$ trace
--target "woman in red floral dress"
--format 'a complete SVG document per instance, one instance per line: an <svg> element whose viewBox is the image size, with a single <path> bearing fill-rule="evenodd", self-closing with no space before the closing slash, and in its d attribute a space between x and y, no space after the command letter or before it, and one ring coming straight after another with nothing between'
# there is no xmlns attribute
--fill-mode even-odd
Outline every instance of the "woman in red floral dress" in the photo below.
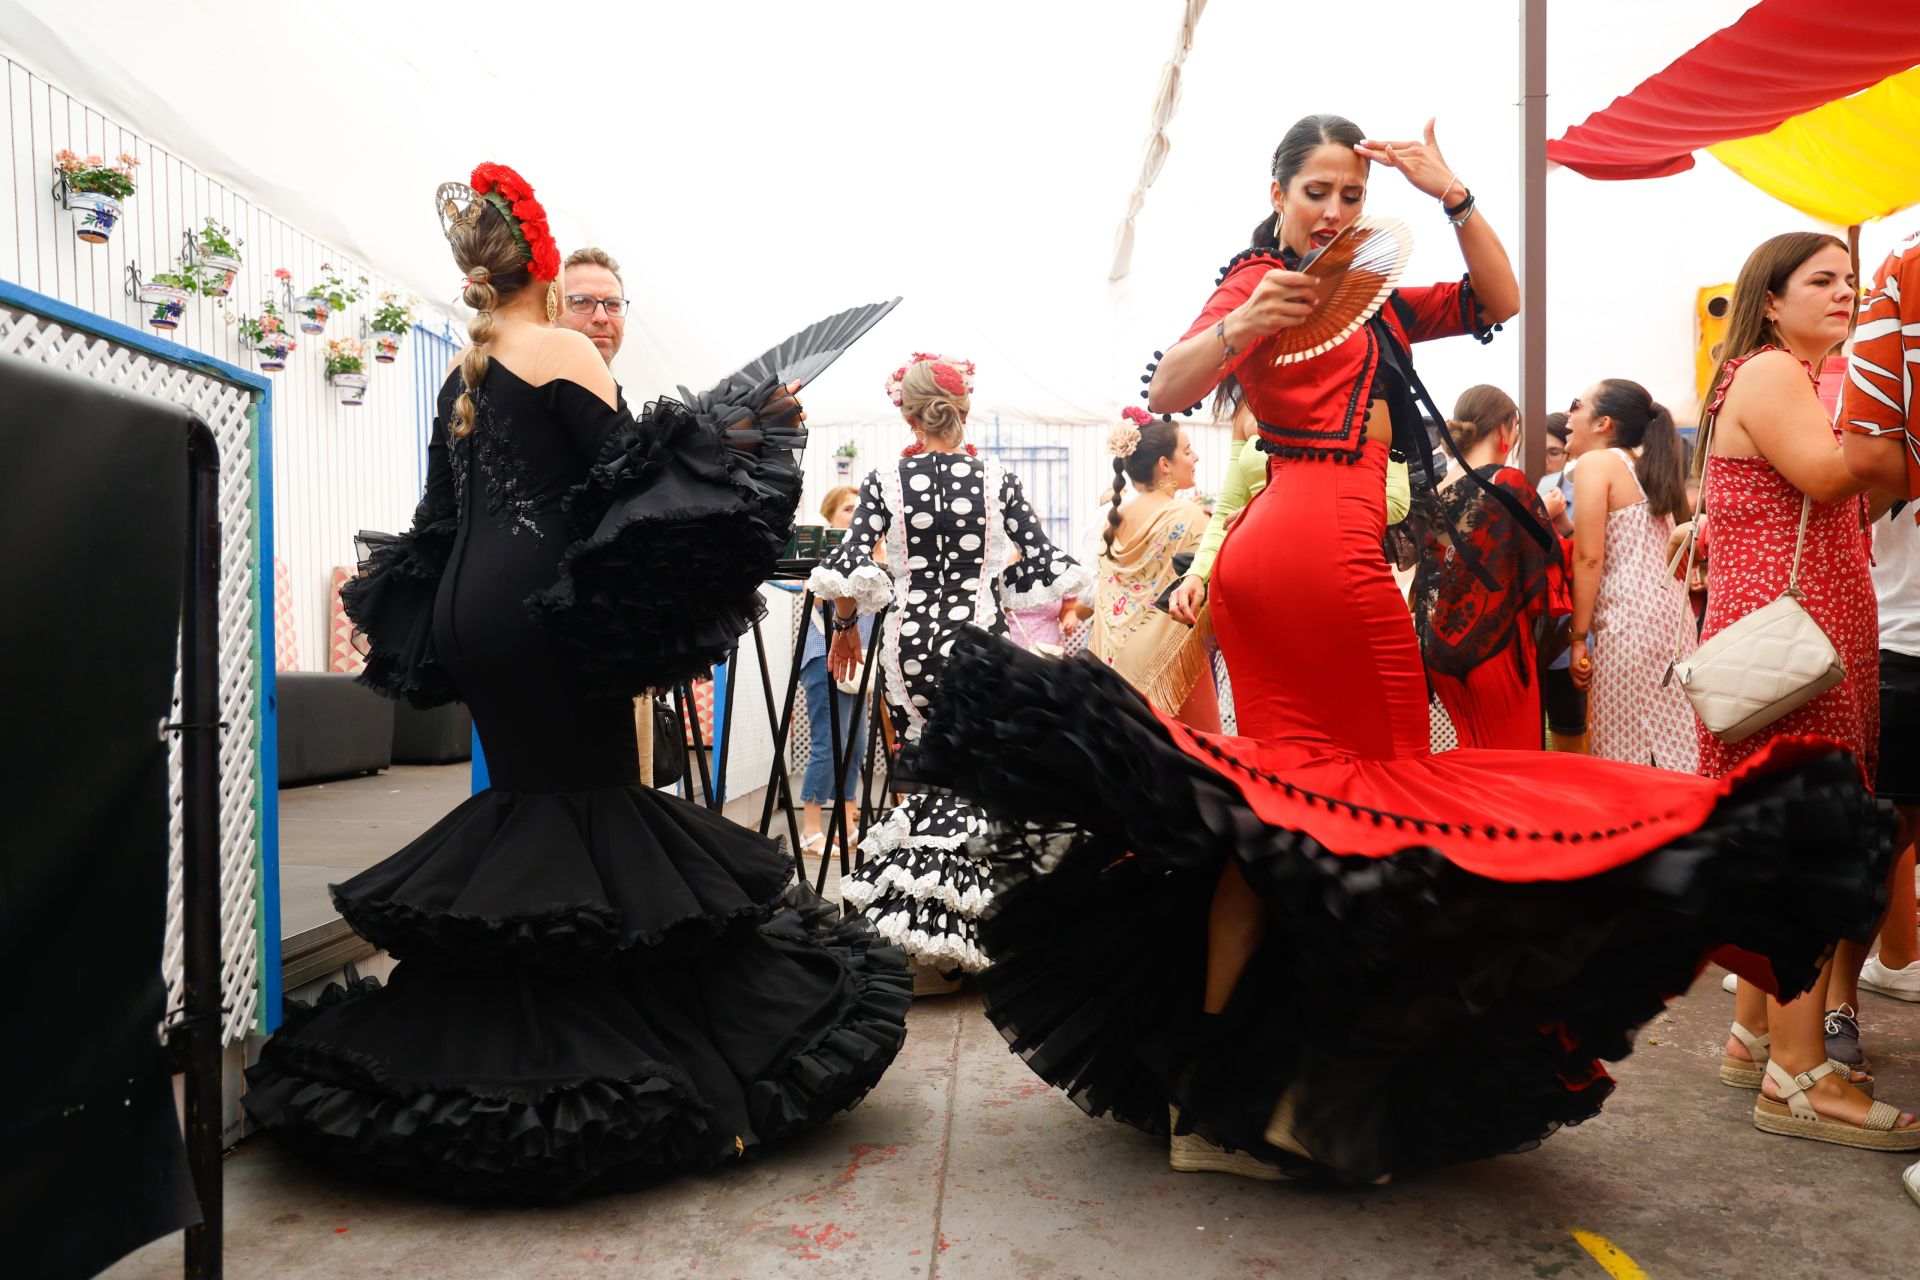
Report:
<svg viewBox="0 0 1920 1280"><path fill-rule="evenodd" d="M1774 237L1750 254L1736 285L1725 351L1732 353L1703 415L1702 432L1712 423L1710 448L1702 451L1702 505L1708 554L1708 602L1703 642L1788 590L1804 505L1807 515L1797 581L1804 604L1839 652L1846 680L1768 727L1732 744L1699 727L1700 773L1723 778L1768 746L1785 739L1816 738L1848 748L1871 786L1878 743L1878 632L1861 493L1865 486L1848 472L1831 420L1817 398L1811 370L1849 332L1854 283L1847 246L1832 235L1797 232ZM1878 1149L1920 1150L1920 1128L1913 1115L1871 1100L1848 1080L1865 1083L1857 1049L1830 1066L1825 1013L1829 976L1825 972L1810 992L1783 1004L1744 980L1739 987L1735 1024L1723 1057L1722 1081L1737 1087L1760 1087L1754 1123L1764 1131ZM1851 1023L1852 1008L1835 1011Z"/></svg>

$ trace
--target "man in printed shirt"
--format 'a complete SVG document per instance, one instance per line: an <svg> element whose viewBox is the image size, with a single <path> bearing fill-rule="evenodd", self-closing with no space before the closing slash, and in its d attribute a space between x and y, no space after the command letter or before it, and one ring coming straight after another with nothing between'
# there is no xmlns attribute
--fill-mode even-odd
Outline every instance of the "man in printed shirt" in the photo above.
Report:
<svg viewBox="0 0 1920 1280"><path fill-rule="evenodd" d="M1920 436L1910 426L1915 365L1920 363L1920 232L1901 242L1880 268L1860 312L1840 412L1847 465L1856 477L1877 488L1909 499L1920 497Z"/></svg>
<svg viewBox="0 0 1920 1280"><path fill-rule="evenodd" d="M1912 421L1914 365L1920 365L1920 232L1903 240L1880 268L1859 315L1840 412L1846 463L1854 475L1877 489L1910 500L1920 496L1920 432ZM1914 779L1887 776L1915 769L1910 743L1916 727L1916 659L1898 651L1920 647L1915 614L1920 611L1920 574L1911 561L1920 556L1920 532L1913 527L1914 504L1897 503L1875 526L1875 580L1881 610L1883 659L1894 659L1882 669L1882 747L1898 744L1893 763L1883 763L1880 789L1901 811L1904 840L1915 836ZM1920 997L1907 980L1914 965L1898 970L1875 959L1863 976L1863 985L1906 1000ZM1909 931L1914 927L1910 895L1895 894L1896 910L1888 928ZM1910 934L1883 948L1883 957L1905 959L1914 951ZM1903 1172L1904 1189L1920 1204L1920 1163ZM1910 852L1896 873L1913 876Z"/></svg>

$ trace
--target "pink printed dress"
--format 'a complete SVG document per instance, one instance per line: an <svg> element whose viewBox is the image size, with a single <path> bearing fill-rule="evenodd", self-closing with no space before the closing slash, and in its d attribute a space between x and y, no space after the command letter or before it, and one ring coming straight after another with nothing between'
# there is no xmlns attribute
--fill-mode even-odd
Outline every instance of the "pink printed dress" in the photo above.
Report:
<svg viewBox="0 0 1920 1280"><path fill-rule="evenodd" d="M1702 776L1723 777L1772 741L1785 736L1826 739L1853 753L1871 787L1879 742L1878 623L1860 495L1836 501L1811 503L1798 579L1804 605L1835 646L1847 671L1847 679L1787 716L1736 743L1723 743L1702 725L1697 729ZM1702 636L1705 640L1747 614L1772 602L1788 587L1803 495L1763 457L1708 457L1703 492L1708 532L1708 604ZM1708 410L1716 413L1744 357L1728 363Z"/></svg>

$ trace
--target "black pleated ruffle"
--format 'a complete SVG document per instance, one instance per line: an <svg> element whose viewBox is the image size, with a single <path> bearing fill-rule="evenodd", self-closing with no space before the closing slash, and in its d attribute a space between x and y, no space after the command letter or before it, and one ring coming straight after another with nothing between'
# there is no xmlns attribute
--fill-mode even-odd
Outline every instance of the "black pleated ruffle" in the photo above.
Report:
<svg viewBox="0 0 1920 1280"><path fill-rule="evenodd" d="M859 1101L885 1071L903 1042L912 981L898 952L879 946L861 921L830 923L831 908L796 898L764 926L703 957L669 957L658 972L594 978L458 971L407 961L387 986L364 980L349 991L333 985L312 1008L289 1001L286 1023L248 1074L247 1109L278 1141L354 1176L395 1182L454 1197L551 1201L584 1191L631 1187L754 1154L762 1144L808 1129Z"/></svg>
<svg viewBox="0 0 1920 1280"><path fill-rule="evenodd" d="M457 533L454 518L417 525L409 533L397 536L364 531L357 536L361 551L358 575L341 585L341 606L366 644L365 667L358 680L382 694L424 708L459 700L459 696L437 654L432 637L434 600Z"/></svg>
<svg viewBox="0 0 1920 1280"><path fill-rule="evenodd" d="M1690 984L1711 952L1730 945L1767 958L1785 992L1805 990L1836 937L1868 937L1881 908L1893 834L1891 814L1863 791L1852 761L1838 752L1745 779L1700 828L1599 875L1554 880L1554 841L1541 842L1540 880L1506 883L1463 871L1435 847L1412 846L1385 857L1345 856L1303 832L1261 822L1232 782L1182 751L1133 690L1099 663L1046 661L971 632L955 643L914 770L945 779L997 819L996 844L1013 856L1029 852L1036 824L1067 850L1051 873L1002 890L980 928L995 964L982 979L989 1016L1036 1071L1090 1111L1163 1132L1169 1100L1209 1139L1294 1168L1356 1182L1525 1148L1596 1113L1612 1086L1597 1061L1625 1058L1637 1029ZM1208 907L1229 855L1268 905L1265 939L1222 1015L1201 1015ZM1283 1094L1295 1105L1294 1133L1313 1160L1268 1144L1263 1135ZM1580 786L1576 757L1541 765Z"/></svg>
<svg viewBox="0 0 1920 1280"><path fill-rule="evenodd" d="M335 906L357 933L397 957L471 969L519 968L562 973L588 973L616 963L642 963L650 952L698 953L736 929L764 922L791 885L791 865L775 843L710 811L648 788L627 786L576 792L541 793L489 790L469 798L404 849L331 890Z"/></svg>
<svg viewBox="0 0 1920 1280"><path fill-rule="evenodd" d="M647 404L633 429L613 436L589 477L569 498L575 541L564 551L556 584L530 598L527 606L569 644L581 673L596 686L623 697L706 673L766 611L758 589L771 575L791 532L803 479L794 453L768 440L754 454L727 445L730 435L669 398Z"/></svg>

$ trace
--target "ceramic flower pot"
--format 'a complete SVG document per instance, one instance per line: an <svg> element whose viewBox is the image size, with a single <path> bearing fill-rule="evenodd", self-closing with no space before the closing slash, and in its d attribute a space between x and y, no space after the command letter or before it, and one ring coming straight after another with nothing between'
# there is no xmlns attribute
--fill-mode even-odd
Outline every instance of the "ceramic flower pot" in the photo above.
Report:
<svg viewBox="0 0 1920 1280"><path fill-rule="evenodd" d="M390 364L395 362L404 335L376 329L371 332L374 345L374 357L377 362Z"/></svg>
<svg viewBox="0 0 1920 1280"><path fill-rule="evenodd" d="M269 373L282 371L286 366L288 353L292 348L275 346L270 350L256 350L257 361L259 369Z"/></svg>
<svg viewBox="0 0 1920 1280"><path fill-rule="evenodd" d="M156 329L171 330L177 328L184 315L188 292L185 288L148 282L141 285L139 291L139 300L147 307L146 322Z"/></svg>
<svg viewBox="0 0 1920 1280"><path fill-rule="evenodd" d="M844 479L849 476L854 459L846 456L836 456L834 462L837 476Z"/></svg>
<svg viewBox="0 0 1920 1280"><path fill-rule="evenodd" d="M302 331L316 334L324 332L330 313L330 308L325 300L311 295L295 298L294 309L300 318L299 324Z"/></svg>
<svg viewBox="0 0 1920 1280"><path fill-rule="evenodd" d="M368 374L344 372L331 375L330 380L338 393L340 403L344 406L358 406L363 404L370 379Z"/></svg>
<svg viewBox="0 0 1920 1280"><path fill-rule="evenodd" d="M198 266L203 292L212 297L224 297L230 294L239 270L243 264L238 258L224 255L210 254L200 259Z"/></svg>
<svg viewBox="0 0 1920 1280"><path fill-rule="evenodd" d="M122 215L122 202L116 197L100 193L69 191L65 198L65 207L72 216L74 233L80 241L95 244L107 242Z"/></svg>

